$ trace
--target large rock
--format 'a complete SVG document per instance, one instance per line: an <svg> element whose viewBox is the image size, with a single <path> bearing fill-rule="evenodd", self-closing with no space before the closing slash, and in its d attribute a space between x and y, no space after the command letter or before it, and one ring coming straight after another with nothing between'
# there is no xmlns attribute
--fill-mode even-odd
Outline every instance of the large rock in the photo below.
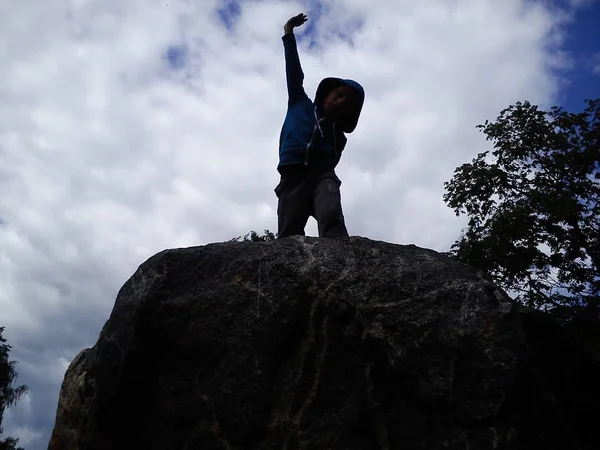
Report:
<svg viewBox="0 0 600 450"><path fill-rule="evenodd" d="M225 243L160 252L144 263L120 290L112 313L94 347L79 354L65 374L50 450L136 449L155 450L269 449L600 449L597 431L599 409L598 367L560 328L542 314L519 308L501 291L474 270L433 251L357 238L335 240L293 237L266 243Z"/></svg>

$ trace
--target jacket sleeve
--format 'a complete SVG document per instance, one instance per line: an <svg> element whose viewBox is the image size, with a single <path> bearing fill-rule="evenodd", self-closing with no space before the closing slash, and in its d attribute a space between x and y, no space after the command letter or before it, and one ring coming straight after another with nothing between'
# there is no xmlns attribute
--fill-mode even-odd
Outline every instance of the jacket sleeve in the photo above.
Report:
<svg viewBox="0 0 600 450"><path fill-rule="evenodd" d="M285 63L288 94L288 106L290 106L306 96L303 86L304 75L301 66L297 49L295 34L287 34L282 37L285 54Z"/></svg>

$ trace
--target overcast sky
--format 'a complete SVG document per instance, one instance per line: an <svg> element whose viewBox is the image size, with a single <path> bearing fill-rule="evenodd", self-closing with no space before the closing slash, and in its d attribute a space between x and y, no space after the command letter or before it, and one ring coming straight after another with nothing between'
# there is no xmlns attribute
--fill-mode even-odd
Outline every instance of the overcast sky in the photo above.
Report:
<svg viewBox="0 0 600 450"><path fill-rule="evenodd" d="M535 1L513 0L330 0L326 7L315 1L117 0L0 0L0 324L13 347L10 358L18 360L19 382L28 384L31 392L5 414L5 435L19 437L26 450L45 450L53 424L60 385L68 363L83 348L93 346L113 306L118 289L143 261L160 250L227 240L253 230L276 229L278 140L287 102L282 40L284 22L303 11L309 22L296 32L307 92L312 99L318 82L327 75L354 78L365 87L366 99L359 125L350 138L337 172L342 180L342 200L349 234L447 251L467 222L443 204L443 183L451 178L454 169L489 147L475 125L496 118L500 110L521 99L547 107L558 103L579 110L585 97L599 97L593 86L600 85L600 45L580 32L598 28L598 2L587 0ZM314 237L317 233L313 218L305 231Z"/></svg>

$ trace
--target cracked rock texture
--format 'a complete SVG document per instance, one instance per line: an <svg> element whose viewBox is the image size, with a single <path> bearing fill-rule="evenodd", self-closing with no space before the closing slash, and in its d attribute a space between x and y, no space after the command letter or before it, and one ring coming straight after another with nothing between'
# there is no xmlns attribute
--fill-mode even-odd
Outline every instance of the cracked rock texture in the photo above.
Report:
<svg viewBox="0 0 600 450"><path fill-rule="evenodd" d="M544 314L521 308L474 270L431 250L356 238L334 240L303 237L294 237L264 243L232 242L163 251L142 264L120 290L113 311L93 348L83 350L66 370L49 450L138 449L155 450L279 449L598 449L599 372L597 363Z"/></svg>

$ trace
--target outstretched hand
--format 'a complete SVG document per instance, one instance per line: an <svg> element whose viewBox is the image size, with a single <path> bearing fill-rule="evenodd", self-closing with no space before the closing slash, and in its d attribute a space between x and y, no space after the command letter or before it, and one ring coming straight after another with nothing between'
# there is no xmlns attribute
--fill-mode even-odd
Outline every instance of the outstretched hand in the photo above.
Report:
<svg viewBox="0 0 600 450"><path fill-rule="evenodd" d="M284 31L287 33L291 33L293 29L293 28L298 27L302 25L307 21L307 17L305 14L301 13L289 19L284 26Z"/></svg>

